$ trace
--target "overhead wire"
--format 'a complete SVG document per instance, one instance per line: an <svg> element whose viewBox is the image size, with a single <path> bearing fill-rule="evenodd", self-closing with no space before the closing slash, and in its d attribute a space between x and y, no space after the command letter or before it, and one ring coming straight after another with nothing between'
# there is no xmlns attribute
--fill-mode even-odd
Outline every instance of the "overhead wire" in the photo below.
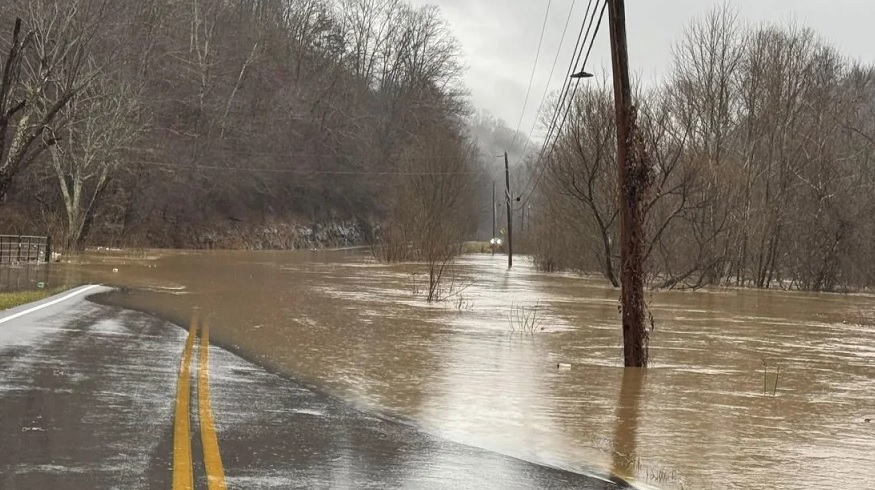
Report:
<svg viewBox="0 0 875 490"><path fill-rule="evenodd" d="M537 125L538 117L543 109L544 104L548 96L551 82L564 44L565 38L572 16L576 4L576 0L572 0L568 15L565 22L562 33L560 37L560 42L555 55L547 81L544 92L542 96L531 127L527 134L521 154L524 156L530 142L535 129ZM578 37L578 45L583 31L581 28L581 33ZM588 5L587 11L590 9ZM590 0L590 4L593 2Z"/></svg>
<svg viewBox="0 0 875 490"><path fill-rule="evenodd" d="M538 161L542 163L540 170L534 184L520 207L524 208L531 198L540 183L547 166L548 160L552 153L561 134L561 131L567 119L573 105L574 98L581 80L577 78L572 94L571 98L563 116L562 121L557 128L551 144L550 149L546 154L542 151L539 157ZM595 42L596 37L600 28L607 5L607 1L605 1L602 6L595 29L592 34L588 49L582 65L580 65L580 70L584 69L588 61ZM561 106L557 106L557 111L561 110ZM546 143L550 140L545 140L545 144L544 148L546 148Z"/></svg>
<svg viewBox="0 0 875 490"><path fill-rule="evenodd" d="M512 146L516 143L516 139L522 125L522 124L536 73L547 25L552 2L552 0L548 0L547 6L538 43L535 60L532 69L526 93L517 128L516 128L511 146Z"/></svg>
<svg viewBox="0 0 875 490"><path fill-rule="evenodd" d="M152 167L167 168L176 168L196 170L220 170L224 171L281 174L314 175L344 175L367 176L405 175L428 176L457 175L480 175L482 171L452 171L440 172L418 171L370 171L302 169L258 167L233 167L214 165L188 164L182 164L166 162L136 161L129 162Z"/></svg>
<svg viewBox="0 0 875 490"><path fill-rule="evenodd" d="M549 156L558 140L559 134L564 126L573 104L573 101L580 83L580 79L576 79L574 88L570 99L562 120L556 129L551 149L548 153ZM588 47L587 52L582 65L580 65L580 70L584 70L588 61L595 42L595 37L600 27L604 12L607 6L607 2L605 2L602 9L597 23ZM592 27L592 22L590 22L590 28ZM590 29L588 28L587 37Z"/></svg>
<svg viewBox="0 0 875 490"><path fill-rule="evenodd" d="M539 162L547 143L551 138L559 117L560 110L567 95L571 79L568 77L573 73L576 66L579 61L586 39L584 35L588 21L591 23L595 16L595 9L592 9L593 5L593 0L589 0L586 8L584 12L584 17L578 34L567 70L567 74L563 79L563 84L559 91L559 96L557 99L557 108L553 113L544 141L538 155ZM541 101L541 108L546 101L549 90L549 84ZM531 173L527 182L523 187L523 189L527 188L533 182ZM533 125L529 138L530 139L538 120L536 120ZM559 54L557 51L557 58Z"/></svg>
<svg viewBox="0 0 875 490"><path fill-rule="evenodd" d="M593 7L593 0L589 0L583 21L575 45L567 71L567 76L563 77L563 84L559 92L558 107L562 106L568 94L572 80L570 76L575 70L580 61L589 33L589 29L586 28L587 25L591 26L594 19L596 10L598 5L596 4L591 13L589 8ZM555 111L548 129L548 136L544 141L549 141L549 136L555 130L559 112Z"/></svg>
<svg viewBox="0 0 875 490"><path fill-rule="evenodd" d="M280 159L287 161L293 161L297 159L310 159L327 161L355 160L358 156L339 152L301 152L247 149L243 150L236 150L229 148L210 149L206 156L212 157L223 156L232 159L246 158L251 159L261 157L261 158ZM156 161L156 160L141 159L132 162L147 165L187 168L198 166L208 169L224 169L233 170L243 168L248 168L252 170L263 170L267 171L276 170L276 168L239 167L216 165L205 165ZM449 156L443 157L431 155L414 155L405 155L404 160L417 161L429 160L434 161L453 161L459 159L455 156ZM127 150L137 153L154 153L154 149L137 147L128 147ZM284 171L287 169L279 169Z"/></svg>

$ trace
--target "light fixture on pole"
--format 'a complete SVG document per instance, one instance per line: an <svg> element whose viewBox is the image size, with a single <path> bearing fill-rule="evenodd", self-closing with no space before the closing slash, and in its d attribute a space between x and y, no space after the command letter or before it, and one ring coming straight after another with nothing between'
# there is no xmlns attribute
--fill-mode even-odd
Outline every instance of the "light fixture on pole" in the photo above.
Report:
<svg viewBox="0 0 875 490"><path fill-rule="evenodd" d="M594 75L588 72L584 71L579 72L571 75L571 78L576 79L588 78L592 78Z"/></svg>

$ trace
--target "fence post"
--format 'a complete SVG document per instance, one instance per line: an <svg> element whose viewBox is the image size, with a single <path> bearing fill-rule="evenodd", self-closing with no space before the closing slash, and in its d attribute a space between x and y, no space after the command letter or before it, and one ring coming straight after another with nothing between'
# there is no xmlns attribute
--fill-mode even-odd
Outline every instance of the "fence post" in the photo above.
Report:
<svg viewBox="0 0 875 490"><path fill-rule="evenodd" d="M45 258L47 263L51 263L52 245L52 240L51 236L48 236L46 240L46 256Z"/></svg>

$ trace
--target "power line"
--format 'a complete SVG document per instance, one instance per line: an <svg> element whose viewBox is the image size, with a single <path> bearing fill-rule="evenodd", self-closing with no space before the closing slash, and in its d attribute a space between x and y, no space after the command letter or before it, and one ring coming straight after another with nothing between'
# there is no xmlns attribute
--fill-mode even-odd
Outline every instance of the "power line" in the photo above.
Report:
<svg viewBox="0 0 875 490"><path fill-rule="evenodd" d="M577 79L568 104L562 120L556 129L555 134L551 148L547 155L549 156L552 152L559 137L572 107L580 81L580 79ZM600 26L605 11L607 6L607 0L603 5L596 27L595 31L594 31L582 65L580 65L581 69L584 69L587 63L594 45L595 39ZM592 25L592 20L587 31L587 39L589 36L589 32ZM580 55L578 57L578 61L579 63Z"/></svg>
<svg viewBox="0 0 875 490"><path fill-rule="evenodd" d="M549 139L549 134L536 162L543 162L531 190L526 197L520 207L524 207L529 201L540 183L542 177L548 163L548 158L552 153L558 140L561 135L561 131L567 119L573 105L575 96L581 80L577 79L570 100L563 116L562 121L556 128L552 143L548 152L544 153ZM595 42L595 38L600 28L607 5L607 1L605 1L602 6L595 29L592 34L591 40L582 65L580 65L582 70L586 66ZM562 108L561 104L557 106L557 117ZM587 29L587 38L589 35L589 29ZM589 26L592 27L592 21Z"/></svg>
<svg viewBox="0 0 875 490"><path fill-rule="evenodd" d="M574 47L566 76L563 78L563 82L557 101L557 107L548 126L548 131L538 157L539 162L547 145L550 140L555 129L559 116L560 111L568 94L571 80L569 77L579 62L586 40L585 34L588 19L590 26L595 16L595 9L590 12L590 10L593 6L593 0L589 0L584 13L584 17ZM527 188L532 182L532 175L528 175L530 176L523 189ZM546 101L546 93L542 103ZM597 8L597 3L594 7Z"/></svg>
<svg viewBox="0 0 875 490"><path fill-rule="evenodd" d="M571 58L566 75L563 79L563 84L561 89L557 107L562 107L568 95L571 85L572 80L569 76L576 71L576 67L579 65L582 54L587 41L592 24L595 18L595 13L599 4L593 4L593 0L589 0L585 14ZM548 129L548 134L542 147L542 152L556 127L559 113L558 109L554 114ZM590 12L591 7L594 9Z"/></svg>
<svg viewBox="0 0 875 490"><path fill-rule="evenodd" d="M263 157L270 157L288 160L301 158L322 159L345 160L354 160L362 158L360 156L353 155L336 152L328 153L316 153L310 152L294 153L290 152L262 150L262 151L248 149L244 150L236 150L229 148L220 148L203 152L205 156L210 157L220 155L236 158ZM460 160L459 156L448 156L444 157L429 155L412 154L401 157L394 157L401 161L421 161L425 160L438 161L445 161ZM130 147L126 149L134 153L149 154L156 154L155 150L151 148L144 148Z"/></svg>
<svg viewBox="0 0 875 490"><path fill-rule="evenodd" d="M589 0L577 39L575 42L575 48L572 54L568 69L567 76L563 78L563 84L558 94L560 94L557 107L561 107L564 101L567 96L571 80L568 75L572 73L579 62L586 40L584 34L588 19L590 26L595 15L595 8L590 13L590 8L593 7L593 0ZM548 132L544 142L549 141L558 119L558 110L554 113L548 128ZM542 145L541 154L546 146Z"/></svg>
<svg viewBox="0 0 875 490"><path fill-rule="evenodd" d="M547 78L547 83L536 113L535 118L525 140L523 149L521 154L524 156L532 136L537 125L538 117L542 110L545 102L549 93L550 83L552 80L564 42L568 27L569 27L574 8L576 4L576 0L572 0L568 15L560 38L560 42L549 74ZM581 35L579 33L577 43L579 43ZM580 30L582 35L583 29ZM587 11L590 9L588 5ZM590 4L593 2L590 0Z"/></svg>
<svg viewBox="0 0 875 490"><path fill-rule="evenodd" d="M561 121L555 130L552 143L549 150L545 154L544 150L550 138L545 140L545 144L539 157L538 161L543 161L531 190L520 207L524 207L529 201L540 183L549 161L549 158L554 150L565 124L573 106L575 96L579 86L580 80L576 79L575 85ZM585 57L580 69L583 69L588 61L607 6L607 0L603 5ZM557 108L557 117L560 110L561 112L561 103ZM589 35L589 27L587 30L587 38ZM592 22L590 22L590 29L592 26Z"/></svg>
<svg viewBox="0 0 875 490"><path fill-rule="evenodd" d="M320 175L343 175L366 176L406 175L417 176L481 175L482 171L450 171L446 172L408 171L390 171L320 170L281 168L235 167L229 167L213 165L185 164L179 164L160 162L137 161L130 162L153 167L172 168L178 168L194 170L218 170L234 172L268 173L277 174Z"/></svg>
<svg viewBox="0 0 875 490"><path fill-rule="evenodd" d="M530 78L517 128L514 134L512 145L515 144L517 136L521 127L527 106L538 64L543 41L549 16L552 0L549 0L547 6L542 27L535 59L531 73Z"/></svg>

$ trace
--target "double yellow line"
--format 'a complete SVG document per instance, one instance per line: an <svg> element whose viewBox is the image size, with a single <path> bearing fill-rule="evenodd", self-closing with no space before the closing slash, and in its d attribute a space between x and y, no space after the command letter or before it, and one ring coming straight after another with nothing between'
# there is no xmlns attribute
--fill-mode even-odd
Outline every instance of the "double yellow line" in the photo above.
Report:
<svg viewBox="0 0 875 490"><path fill-rule="evenodd" d="M190 398L191 384L190 368L197 329L197 317L191 321L182 357L177 388L174 424L172 490L192 490L194 486L192 459L190 421ZM201 329L197 371L198 377L198 413L205 468L209 490L225 490L226 486L223 467L211 409L208 379L209 357L209 327L204 323Z"/></svg>

